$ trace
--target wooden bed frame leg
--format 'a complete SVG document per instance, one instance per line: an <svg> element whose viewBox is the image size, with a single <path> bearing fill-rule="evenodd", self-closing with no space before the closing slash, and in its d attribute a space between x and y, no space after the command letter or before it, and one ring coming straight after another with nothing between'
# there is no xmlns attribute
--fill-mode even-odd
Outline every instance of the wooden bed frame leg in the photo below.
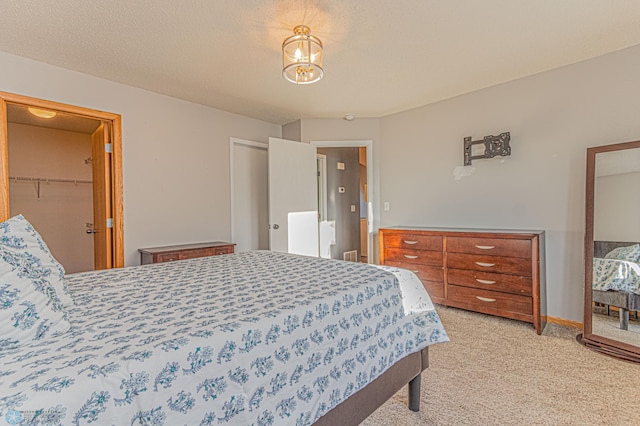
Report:
<svg viewBox="0 0 640 426"><path fill-rule="evenodd" d="M421 374L419 374L408 383L408 398L409 400L408 407L411 411L418 412L420 409L420 396L421 378Z"/></svg>

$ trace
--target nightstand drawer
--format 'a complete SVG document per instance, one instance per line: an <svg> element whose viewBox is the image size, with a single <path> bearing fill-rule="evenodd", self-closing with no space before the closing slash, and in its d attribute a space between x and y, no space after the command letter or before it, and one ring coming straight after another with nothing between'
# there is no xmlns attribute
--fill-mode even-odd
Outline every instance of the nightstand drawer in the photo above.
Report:
<svg viewBox="0 0 640 426"><path fill-rule="evenodd" d="M491 256L486 256L471 254L449 253L447 257L447 267L457 269L473 270L487 272L501 273L526 276L530 277L532 273L532 265L530 259L517 258L513 257Z"/></svg>
<svg viewBox="0 0 640 426"><path fill-rule="evenodd" d="M531 296L532 292L532 279L529 277L496 273L489 273L480 271L456 269L450 268L448 271L448 283L450 284L477 288L487 290L508 292L515 294Z"/></svg>
<svg viewBox="0 0 640 426"><path fill-rule="evenodd" d="M215 255L214 248L201 248L203 249L184 250L179 253L181 260L188 259L204 257Z"/></svg>
<svg viewBox="0 0 640 426"><path fill-rule="evenodd" d="M214 251L213 255L217 255L230 254L234 253L234 247L231 245L228 246L219 248L216 248L212 251Z"/></svg>
<svg viewBox="0 0 640 426"><path fill-rule="evenodd" d="M178 252L167 252L169 253L157 254L155 257L155 262L152 263L157 263L173 261L180 260L180 253Z"/></svg>
<svg viewBox="0 0 640 426"><path fill-rule="evenodd" d="M525 258L531 258L531 240L499 238L481 238L459 237L447 237L447 253L462 253L486 255Z"/></svg>

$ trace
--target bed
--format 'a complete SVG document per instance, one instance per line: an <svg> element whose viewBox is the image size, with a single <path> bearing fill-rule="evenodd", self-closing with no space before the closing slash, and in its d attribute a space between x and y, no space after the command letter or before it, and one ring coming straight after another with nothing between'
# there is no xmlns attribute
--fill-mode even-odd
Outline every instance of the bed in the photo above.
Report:
<svg viewBox="0 0 640 426"><path fill-rule="evenodd" d="M68 275L63 278L73 304L65 309L69 330L59 327L25 344L0 338L0 416L17 424L209 425L214 424L357 424L406 383L410 383L410 409L419 407L420 374L428 365L428 346L449 340L428 295L414 273L400 269L261 251L172 262ZM58 300L48 307L63 306L66 301Z"/></svg>
<svg viewBox="0 0 640 426"><path fill-rule="evenodd" d="M609 306L618 307L620 320L620 329L627 330L629 323L629 311L640 311L640 244L629 242L594 241L593 275L593 302L599 303Z"/></svg>

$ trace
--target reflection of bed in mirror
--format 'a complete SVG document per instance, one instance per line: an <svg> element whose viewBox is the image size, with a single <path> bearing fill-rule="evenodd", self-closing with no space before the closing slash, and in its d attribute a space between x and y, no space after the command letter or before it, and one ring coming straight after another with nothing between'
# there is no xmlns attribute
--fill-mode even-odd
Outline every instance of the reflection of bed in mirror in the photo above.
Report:
<svg viewBox="0 0 640 426"><path fill-rule="evenodd" d="M610 306L616 307L619 313L620 323L620 329L628 331L629 321L629 312L633 311L637 320L637 312L640 308L640 266L636 263L614 258L606 258L609 253L618 248L634 246L637 242L626 242L594 241L594 261L593 269L594 275L592 296L593 302L602 304L606 306L608 315Z"/></svg>

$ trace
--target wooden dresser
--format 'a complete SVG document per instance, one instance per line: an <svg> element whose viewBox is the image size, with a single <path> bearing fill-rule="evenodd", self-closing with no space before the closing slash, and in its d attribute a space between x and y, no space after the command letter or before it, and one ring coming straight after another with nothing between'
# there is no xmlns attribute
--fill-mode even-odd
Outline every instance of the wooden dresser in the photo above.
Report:
<svg viewBox="0 0 640 426"><path fill-rule="evenodd" d="M202 257L234 253L234 248L235 244L227 242L215 241L216 242L199 243L158 247L139 249L141 256L141 264L147 264L164 262Z"/></svg>
<svg viewBox="0 0 640 426"><path fill-rule="evenodd" d="M537 333L541 335L546 323L546 293L544 257L544 231L454 229L450 228L395 227L379 229L380 264L399 267L412 270L419 278L435 303L533 323Z"/></svg>

